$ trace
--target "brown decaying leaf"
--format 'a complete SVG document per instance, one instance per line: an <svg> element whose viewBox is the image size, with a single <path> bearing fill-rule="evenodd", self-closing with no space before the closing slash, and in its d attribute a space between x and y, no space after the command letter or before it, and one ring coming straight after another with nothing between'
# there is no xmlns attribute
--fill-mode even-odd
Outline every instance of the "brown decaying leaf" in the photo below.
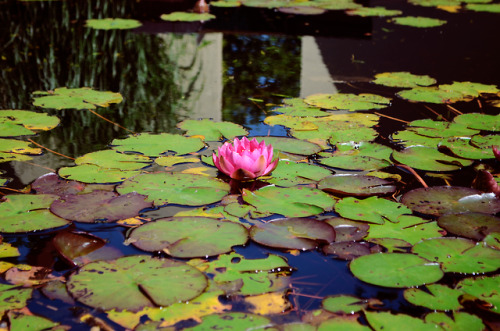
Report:
<svg viewBox="0 0 500 331"><path fill-rule="evenodd" d="M50 275L51 269L43 267L33 266L28 270L21 270L16 267L9 269L5 274L5 278L8 282L12 284L21 285L24 287L29 287L41 284L55 280L59 280L63 281L66 279L63 277L57 277L51 274Z"/></svg>
<svg viewBox="0 0 500 331"><path fill-rule="evenodd" d="M472 187L481 191L489 193L490 192L495 193L496 197L500 197L500 188L494 177L488 171L484 170L480 170L477 174L475 179L474 179L472 183Z"/></svg>

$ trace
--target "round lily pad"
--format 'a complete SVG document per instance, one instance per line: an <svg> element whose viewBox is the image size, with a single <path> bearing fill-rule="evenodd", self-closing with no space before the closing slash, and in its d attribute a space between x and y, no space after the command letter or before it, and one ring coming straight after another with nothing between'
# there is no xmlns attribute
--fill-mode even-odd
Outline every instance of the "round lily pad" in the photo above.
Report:
<svg viewBox="0 0 500 331"><path fill-rule="evenodd" d="M340 259L347 260L352 260L359 257L364 255L371 254L370 247L369 243L351 242L335 242L323 247L323 253L328 254L335 255L335 257Z"/></svg>
<svg viewBox="0 0 500 331"><path fill-rule="evenodd" d="M335 231L330 225L324 222L308 218L285 218L252 226L250 230L250 235L253 240L261 244L272 247L288 249L294 249L307 250L316 248L319 243L327 243L335 240Z"/></svg>
<svg viewBox="0 0 500 331"><path fill-rule="evenodd" d="M138 215L142 209L152 207L152 203L145 201L146 196L133 192L120 196L114 192L102 191L97 190L90 193L74 195L66 195L52 203L50 210L55 214L63 218L74 221L89 223L98 221L109 222L117 220L130 218Z"/></svg>
<svg viewBox="0 0 500 331"><path fill-rule="evenodd" d="M153 222L148 222L133 230L130 235L128 241L138 248L148 251L163 251L172 256L184 258L212 256L224 253L231 251L233 246L245 244L248 239L248 233L245 227L239 224L227 221L221 221L205 217L175 217L169 218L159 219Z"/></svg>
<svg viewBox="0 0 500 331"><path fill-rule="evenodd" d="M180 12L173 12L169 14L163 14L159 17L163 20L168 21L194 22L201 21L207 21L215 18L215 15L214 15L207 13L202 13Z"/></svg>
<svg viewBox="0 0 500 331"><path fill-rule="evenodd" d="M401 199L401 202L413 210L420 213L438 216L446 214L473 212L477 212L495 214L500 211L500 199L496 198L494 194L490 193L484 193L478 190L464 187L452 186L435 186L437 187L421 188L415 189L404 194Z"/></svg>
<svg viewBox="0 0 500 331"><path fill-rule="evenodd" d="M230 313L208 315L203 317L201 323L198 325L188 329L193 331L212 330L253 330L262 329L271 324L271 321L266 317L260 315L256 315L248 313L236 312L228 312Z"/></svg>
<svg viewBox="0 0 500 331"><path fill-rule="evenodd" d="M392 19L393 22L397 24L402 25L421 28L426 28L440 26L447 23L446 22L446 21L433 18L418 16L407 16L403 17L396 17Z"/></svg>
<svg viewBox="0 0 500 331"><path fill-rule="evenodd" d="M356 277L365 282L379 286L400 288L417 286L436 282L442 278L443 273L438 263L433 263L426 259L413 254L391 253L379 253L362 256L352 261L349 266L351 271Z"/></svg>
<svg viewBox="0 0 500 331"><path fill-rule="evenodd" d="M366 223L358 222L350 220L340 217L333 217L323 220L334 228L336 236L335 238L335 242L349 242L358 241L365 237L370 226Z"/></svg>
<svg viewBox="0 0 500 331"><path fill-rule="evenodd" d="M171 173L158 173L142 174L129 179L117 187L116 189L120 194L124 194L134 192L148 196L147 201L153 201L156 206L164 205L168 203L175 204L183 204L193 206L203 205L219 201L229 192L230 188L228 184L217 179L201 175L187 174L180 173L172 174Z"/></svg>
<svg viewBox="0 0 500 331"><path fill-rule="evenodd" d="M98 29L103 30L128 29L133 29L141 26L142 24L138 21L133 19L111 18L106 18L102 19L88 19L86 22L86 26L90 28Z"/></svg>
<svg viewBox="0 0 500 331"><path fill-rule="evenodd" d="M39 113L23 110L0 110L0 137L9 137L35 134L35 131L44 130L50 130L56 127L60 122L59 118L55 116L50 116L45 113Z"/></svg>
<svg viewBox="0 0 500 331"><path fill-rule="evenodd" d="M352 314L365 308L368 307L367 300L361 299L360 298L348 295L337 295L333 296L328 296L322 300L322 307L326 310L335 313L341 313Z"/></svg>
<svg viewBox="0 0 500 331"><path fill-rule="evenodd" d="M132 135L124 139L114 139L111 143L112 148L122 152L135 152L154 157L161 156L159 155L171 151L180 154L185 154L198 151L204 147L204 144L200 138L194 137L187 137L175 134L163 133L158 134L142 133L143 134Z"/></svg>
<svg viewBox="0 0 500 331"><path fill-rule="evenodd" d="M409 288L404 291L404 296L406 300L415 305L422 306L434 310L441 310L445 311L452 310L457 310L463 307L459 302L459 297L464 293L455 289L452 289L445 285L437 284L430 284L425 287L425 290L418 288Z"/></svg>
<svg viewBox="0 0 500 331"><path fill-rule="evenodd" d="M89 164L93 164L105 168L113 168L119 170L137 170L148 166L153 162L150 158L146 156L137 154L127 154L118 152L114 150L102 150L90 153L89 153L77 158L74 162L78 165Z"/></svg>
<svg viewBox="0 0 500 331"><path fill-rule="evenodd" d="M33 105L44 108L65 109L96 109L98 106L103 107L107 107L112 103L120 103L123 99L120 93L117 93L105 91L97 91L88 87L76 88L69 88L64 87L60 88L57 88L52 91L47 92L37 91L33 93L34 98Z"/></svg>
<svg viewBox="0 0 500 331"><path fill-rule="evenodd" d="M427 323L423 320L409 315L403 314L394 314L388 311L381 311L377 312L373 311L366 311L365 316L370 326L376 331L395 331L400 330L403 325L407 330L424 331L432 331L438 329L438 326L432 323Z"/></svg>
<svg viewBox="0 0 500 331"><path fill-rule="evenodd" d="M489 233L500 233L500 218L495 216L482 213L462 213L460 214L450 214L441 216L438 220L439 226L456 235L476 240L483 240Z"/></svg>
<svg viewBox="0 0 500 331"><path fill-rule="evenodd" d="M58 170L59 177L60 176L67 179L74 180L86 183L119 183L130 177L140 174L140 171L132 170L122 170L114 168L106 168L93 164L83 164L71 167L63 167Z"/></svg>
<svg viewBox="0 0 500 331"><path fill-rule="evenodd" d="M442 270L446 272L469 273L483 273L497 270L500 266L500 251L483 245L478 244L474 241L463 238L458 238L447 237L443 238L436 238L424 240L414 245L411 251L426 259L440 263Z"/></svg>
<svg viewBox="0 0 500 331"><path fill-rule="evenodd" d="M223 137L227 139L232 139L237 136L244 136L248 134L248 131L241 126L237 124L230 122L215 122L208 119L194 120L189 119L181 122L177 124L177 127L187 131L187 136L203 136L205 141L220 141Z"/></svg>
<svg viewBox="0 0 500 331"><path fill-rule="evenodd" d="M495 275L490 277L479 277L467 278L462 280L457 284L456 289L464 292L478 299L488 303L487 310L500 315L500 293L498 290L500 287L500 275Z"/></svg>
<svg viewBox="0 0 500 331"><path fill-rule="evenodd" d="M400 163L408 165L416 169L431 171L452 171L457 170L470 165L474 162L471 160L453 157L449 156L438 151L437 149L433 148L415 146L413 147L408 147L401 151L394 151L392 155L393 158Z"/></svg>
<svg viewBox="0 0 500 331"><path fill-rule="evenodd" d="M340 109L352 111L379 109L389 106L391 99L372 94L359 94L359 95L343 93L337 93L335 94L315 94L305 98L305 102L310 105L327 109Z"/></svg>
<svg viewBox="0 0 500 331"><path fill-rule="evenodd" d="M428 86L436 83L436 80L426 75L418 75L412 74L408 72L386 72L375 75L375 79L372 83L393 87L400 87L404 88L422 86Z"/></svg>
<svg viewBox="0 0 500 331"><path fill-rule="evenodd" d="M376 177L360 175L333 175L335 176L324 177L318 184L318 189L335 194L342 194L354 196L379 196L394 193L396 190L396 186L390 181Z"/></svg>
<svg viewBox="0 0 500 331"><path fill-rule="evenodd" d="M331 171L325 168L312 164L300 162L296 162L285 160L280 160L277 167L272 173L272 178L266 181L277 186L289 187L301 184L308 184L315 183L325 177L331 175Z"/></svg>
<svg viewBox="0 0 500 331"><path fill-rule="evenodd" d="M319 152L323 149L319 145L303 140L284 137L280 137L264 136L266 137L259 136L255 137L259 143L264 140L267 146L269 143L274 149L282 152L303 155L311 155Z"/></svg>
<svg viewBox="0 0 500 331"><path fill-rule="evenodd" d="M371 197L364 199L358 199L351 197L347 197L337 202L335 209L341 216L350 219L379 224L383 224L387 221L394 222L398 222L397 218L401 215L406 214L411 214L411 210L399 203L384 199L383 198Z"/></svg>
<svg viewBox="0 0 500 331"><path fill-rule="evenodd" d="M500 115L493 115L477 113L466 113L468 114L463 114L455 117L453 121L456 123L460 123L465 125L470 128L475 129L489 131L500 131Z"/></svg>
<svg viewBox="0 0 500 331"><path fill-rule="evenodd" d="M144 307L167 306L177 302L190 300L203 292L207 285L207 280L203 274L195 268L182 262L165 259L158 259L142 255L138 255L119 258L115 260L93 262L84 266L76 273L71 276L67 284L68 289L75 299L89 306L105 310L111 309L137 311Z"/></svg>
<svg viewBox="0 0 500 331"><path fill-rule="evenodd" d="M70 181L61 179L57 174L53 173L48 173L36 179L31 185L32 189L41 194L53 194L61 196L69 194L77 194L85 189L85 184L75 181Z"/></svg>

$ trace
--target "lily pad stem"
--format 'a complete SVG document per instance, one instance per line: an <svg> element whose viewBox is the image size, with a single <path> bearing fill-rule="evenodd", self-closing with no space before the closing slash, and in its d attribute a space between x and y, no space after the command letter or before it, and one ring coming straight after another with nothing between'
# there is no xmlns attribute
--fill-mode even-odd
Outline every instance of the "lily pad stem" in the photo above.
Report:
<svg viewBox="0 0 500 331"><path fill-rule="evenodd" d="M439 119L441 118L447 122L449 122L449 120L448 120L443 116L435 111L431 108L425 105L424 106L424 107L436 115L438 118Z"/></svg>
<svg viewBox="0 0 500 331"><path fill-rule="evenodd" d="M31 139L28 139L28 141L29 141L37 146L46 150L52 153L69 159L74 160L76 160L73 158L65 155L52 150L44 146L37 143Z"/></svg>
<svg viewBox="0 0 500 331"><path fill-rule="evenodd" d="M457 114L458 115L462 115L463 113L458 110L450 105L447 105L447 108L451 110Z"/></svg>
<svg viewBox="0 0 500 331"><path fill-rule="evenodd" d="M106 118L94 111L90 109L86 109L88 110L95 115L104 120L118 127L131 133L135 135L136 134L135 132L128 129L122 126L117 123L110 120Z"/></svg>
<svg viewBox="0 0 500 331"><path fill-rule="evenodd" d="M374 112L375 115L379 115L378 116L387 118L397 121L407 124L410 122L406 121L396 118L386 115L376 112Z"/></svg>
<svg viewBox="0 0 500 331"><path fill-rule="evenodd" d="M417 173L414 169L406 165L400 164L396 164L397 167L403 168L407 170L421 183L424 188L428 188L428 186L425 182Z"/></svg>

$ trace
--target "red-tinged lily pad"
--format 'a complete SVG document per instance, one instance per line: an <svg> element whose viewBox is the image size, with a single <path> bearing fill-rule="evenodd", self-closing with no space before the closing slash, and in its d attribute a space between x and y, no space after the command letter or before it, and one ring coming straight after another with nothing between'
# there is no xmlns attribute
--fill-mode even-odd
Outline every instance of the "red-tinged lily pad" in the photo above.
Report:
<svg viewBox="0 0 500 331"><path fill-rule="evenodd" d="M410 287L437 282L443 277L444 273L440 268L439 263L434 263L426 259L413 254L391 253L379 253L362 256L352 261L349 266L354 276L367 283L379 286L401 288Z"/></svg>
<svg viewBox="0 0 500 331"><path fill-rule="evenodd" d="M316 248L321 243L327 243L335 241L335 231L330 225L324 222L308 218L286 218L251 226L250 235L252 240L266 246L287 249L293 249L308 250Z"/></svg>
<svg viewBox="0 0 500 331"><path fill-rule="evenodd" d="M68 289L75 299L89 306L105 310L111 309L137 311L144 307L167 306L177 302L190 300L201 294L207 286L207 279L200 271L182 262L165 259L159 259L141 255L136 255L121 258L114 260L93 262L84 266L76 273L71 276L67 284Z"/></svg>
<svg viewBox="0 0 500 331"><path fill-rule="evenodd" d="M138 215L141 209L152 207L152 203L145 201L146 196L138 194L134 192L123 195L119 195L113 192L103 191L94 191L90 193L75 195L67 195L56 201L52 204L50 210L55 214L63 218L74 221L89 223L100 221L111 222L117 220L130 218Z"/></svg>
<svg viewBox="0 0 500 331"><path fill-rule="evenodd" d="M365 237L368 233L369 225L365 223L353 221L340 217L332 217L324 220L324 221L334 228L336 236L335 242L351 242L360 240Z"/></svg>
<svg viewBox="0 0 500 331"><path fill-rule="evenodd" d="M32 189L36 191L39 194L54 194L60 196L71 194L76 194L84 190L86 185L80 182L68 180L63 179L54 173L48 173L36 179L31 185Z"/></svg>
<svg viewBox="0 0 500 331"><path fill-rule="evenodd" d="M74 259L88 254L104 246L106 243L103 239L84 232L61 231L54 237L52 241L54 246L57 250L68 262L73 263Z"/></svg>
<svg viewBox="0 0 500 331"><path fill-rule="evenodd" d="M228 221L222 221L210 218L202 217L173 217L160 219L145 224L133 230L128 238L128 242L143 250L150 251L163 251L172 256L183 258L213 256L231 251L233 246L242 245L246 243L248 239L248 233L245 227L239 224Z"/></svg>
<svg viewBox="0 0 500 331"><path fill-rule="evenodd" d="M495 216L482 213L462 213L460 214L450 214L442 216L438 219L439 226L456 235L476 240L483 240L489 233L500 233L500 218Z"/></svg>
<svg viewBox="0 0 500 331"><path fill-rule="evenodd" d="M438 216L446 214L473 212L478 212L491 214L495 214L500 211L500 200L492 193L484 193L478 190L464 187L452 186L436 186L438 187L420 188L408 192L401 197L401 202L416 212Z"/></svg>
<svg viewBox="0 0 500 331"><path fill-rule="evenodd" d="M361 256L371 254L370 244L366 243L354 242L335 242L323 247L323 252L326 254L330 254L335 256L336 258L344 260L352 260Z"/></svg>
<svg viewBox="0 0 500 331"><path fill-rule="evenodd" d="M26 195L9 195L4 197L4 201L0 205L0 213L2 220L0 223L0 232L7 233L14 233L38 231L65 226L70 222L51 213L48 209L53 202L60 197L56 195L45 194L33 195L24 194Z"/></svg>
<svg viewBox="0 0 500 331"><path fill-rule="evenodd" d="M318 184L318 189L335 194L341 194L353 196L377 196L391 194L396 191L396 186L390 181L382 179L377 177L361 175L333 175L335 176L324 177Z"/></svg>

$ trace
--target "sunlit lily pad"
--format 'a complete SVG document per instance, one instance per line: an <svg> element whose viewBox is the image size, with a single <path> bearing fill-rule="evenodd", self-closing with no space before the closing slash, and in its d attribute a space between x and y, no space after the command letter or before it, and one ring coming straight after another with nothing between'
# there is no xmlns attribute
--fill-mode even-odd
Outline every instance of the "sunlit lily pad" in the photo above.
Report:
<svg viewBox="0 0 500 331"><path fill-rule="evenodd" d="M44 108L63 109L96 109L97 106L106 107L113 103L120 103L123 99L120 93L101 91L94 90L88 87L76 88L70 88L62 87L49 92L37 91L33 93L34 98L33 105Z"/></svg>
<svg viewBox="0 0 500 331"><path fill-rule="evenodd" d="M330 225L324 222L313 219L305 218L287 218L275 220L270 222L254 225L250 230L250 235L253 240L261 244L272 247L288 249L294 249L307 250L316 248L319 243L327 243L335 240L335 231Z"/></svg>
<svg viewBox="0 0 500 331"><path fill-rule="evenodd" d="M66 179L78 181L86 183L119 183L130 177L140 174L140 171L130 170L123 170L110 168L106 168L93 164L84 164L76 166L60 168L58 172L59 176Z"/></svg>
<svg viewBox="0 0 500 331"><path fill-rule="evenodd" d="M304 186L285 188L280 188L273 186L267 186L255 191L243 190L243 197L244 201L256 207L258 211L280 214L286 217L304 217L319 214L326 210L330 210L336 201L328 194L316 189Z"/></svg>
<svg viewBox="0 0 500 331"><path fill-rule="evenodd" d="M470 165L474 162L471 160L454 157L449 156L440 152L434 148L415 146L413 147L408 147L400 151L393 151L392 157L398 162L408 165L413 168L422 170L433 171L450 171L457 170Z"/></svg>
<svg viewBox="0 0 500 331"><path fill-rule="evenodd" d="M0 139L0 152L4 152L20 154L42 154L42 150L39 148L35 148L31 147L31 143L29 142L13 139Z"/></svg>
<svg viewBox="0 0 500 331"><path fill-rule="evenodd" d="M404 296L406 300L415 305L425 307L434 310L443 310L441 311L456 310L462 308L462 306L459 302L459 298L463 293L463 292L447 287L449 286L438 284L428 284L425 289L415 288L409 288L404 291Z"/></svg>
<svg viewBox="0 0 500 331"><path fill-rule="evenodd" d="M241 126L231 122L215 122L208 119L203 119L199 120L185 120L177 124L177 127L187 131L187 136L203 136L205 141L218 141L224 138L228 139L232 139L237 136L244 136L248 134L248 131Z"/></svg>
<svg viewBox="0 0 500 331"><path fill-rule="evenodd" d="M471 144L481 149L489 149L491 153L491 147L494 146L500 146L500 135L475 135L471 137Z"/></svg>
<svg viewBox="0 0 500 331"><path fill-rule="evenodd" d="M500 218L495 216L477 212L478 213L472 213L450 214L442 216L438 219L439 226L456 235L477 240L483 240L489 233L500 233Z"/></svg>
<svg viewBox="0 0 500 331"><path fill-rule="evenodd" d="M319 331L341 330L358 331L370 331L373 330L369 327L360 323L357 319L357 316L353 317L344 315L334 315L334 317L325 320L321 322L317 329Z"/></svg>
<svg viewBox="0 0 500 331"><path fill-rule="evenodd" d="M348 295L337 295L333 296L328 296L322 300L322 306L325 310L336 313L341 312L341 313L352 314L361 310L369 306L370 301L379 301L375 299L373 300L367 300L352 296Z"/></svg>
<svg viewBox="0 0 500 331"><path fill-rule="evenodd" d="M414 27L423 28L435 27L443 25L447 23L445 20L441 20L433 18L417 16L406 16L402 17L396 17L391 20L396 24Z"/></svg>
<svg viewBox="0 0 500 331"><path fill-rule="evenodd" d="M436 80L427 75L418 75L412 74L408 72L386 72L375 75L375 79L372 83L393 87L397 87L408 88L420 86L428 86L436 83Z"/></svg>
<svg viewBox="0 0 500 331"><path fill-rule="evenodd" d="M118 152L114 150L103 150L89 153L77 158L74 162L78 165L89 164L94 164L100 167L107 168L113 168L121 170L137 170L145 167L151 164L151 159L145 156L137 154L127 154Z"/></svg>
<svg viewBox="0 0 500 331"><path fill-rule="evenodd" d="M324 177L318 184L318 189L335 194L342 194L354 196L379 196L394 193L396 189L392 182L377 177L360 175L333 175L335 176Z"/></svg>
<svg viewBox="0 0 500 331"><path fill-rule="evenodd" d="M7 311L13 309L20 309L26 306L27 302L31 297L33 289L31 288L17 288L18 286L14 285L4 284L0 284L0 313L2 314Z"/></svg>
<svg viewBox="0 0 500 331"><path fill-rule="evenodd" d="M325 166L350 170L376 170L391 166L390 156L392 152L392 148L376 143L362 142L358 144L356 143L340 144L336 145L337 149L331 154L320 154L325 157L320 159L317 161Z"/></svg>
<svg viewBox="0 0 500 331"><path fill-rule="evenodd" d="M256 138L258 142L265 141L266 145L270 144L276 150L283 152L302 155L311 155L319 152L323 149L319 145L303 140L296 139L284 137L277 137L267 136L263 137L261 136L251 137Z"/></svg>
<svg viewBox="0 0 500 331"><path fill-rule="evenodd" d="M276 169L272 173L272 178L267 181L270 183L279 186L288 187L300 184L306 184L315 183L327 176L331 175L331 171L325 168L313 164L289 161L285 160L280 160Z"/></svg>
<svg viewBox="0 0 500 331"><path fill-rule="evenodd" d="M483 273L497 270L500 266L500 251L478 244L474 241L463 238L457 238L448 237L440 238L428 239L418 243L412 247L412 252L426 259L440 263L443 271L448 272L456 272L465 274L478 273Z"/></svg>
<svg viewBox="0 0 500 331"><path fill-rule="evenodd" d="M305 103L303 98L291 98L289 99L284 99L283 101L284 105L281 107L272 109L274 113L275 112L286 114L290 116L309 116L318 117L327 116L330 114L324 111L317 107L311 106Z"/></svg>
<svg viewBox="0 0 500 331"><path fill-rule="evenodd" d="M198 157L178 156L162 156L164 157L159 157L155 159L155 163L161 166L170 167L171 167L178 164L189 163L196 163L201 161Z"/></svg>
<svg viewBox="0 0 500 331"><path fill-rule="evenodd" d="M207 21L215 18L215 15L214 15L207 13L200 13L180 12L173 12L169 14L163 14L159 17L163 20L168 21L196 22L197 21Z"/></svg>
<svg viewBox="0 0 500 331"><path fill-rule="evenodd" d="M163 251L172 256L185 258L187 257L212 256L228 252L232 249L233 246L245 244L248 239L248 232L242 225L226 221L221 221L210 218L200 217L175 217L162 219L147 223L133 230L128 239L133 245L143 250L150 251Z"/></svg>
<svg viewBox="0 0 500 331"><path fill-rule="evenodd" d="M281 12L289 14L298 15L316 15L323 14L326 10L324 9L312 7L298 6L296 7L282 7L278 9Z"/></svg>
<svg viewBox="0 0 500 331"><path fill-rule="evenodd" d="M486 329L486 328L482 321L478 316L470 314L465 312L460 312L454 311L450 314L446 312L433 312L426 315L425 318L426 323L433 323L442 328L446 330L457 330L478 331L482 331Z"/></svg>
<svg viewBox="0 0 500 331"><path fill-rule="evenodd" d="M99 191L94 191L90 193L74 195L67 195L53 202L50 209L53 213L65 219L75 221L88 223L97 222L109 222L117 220L130 218L138 215L139 211L145 208L152 207L152 203L145 201L146 196L138 194L134 192L123 195L119 195L113 192Z"/></svg>
<svg viewBox="0 0 500 331"><path fill-rule="evenodd" d="M361 110L380 109L389 106L391 99L372 94L358 94L360 95L350 94L338 93L336 94L317 94L309 96L304 99L306 103L314 106L327 109L342 110L357 111Z"/></svg>
<svg viewBox="0 0 500 331"><path fill-rule="evenodd" d="M408 129L420 135L429 137L446 138L451 138L455 137L460 138L473 135L479 133L479 130L468 128L466 124L450 122L440 121L436 121L428 119L422 119L413 121L408 124Z"/></svg>
<svg viewBox="0 0 500 331"><path fill-rule="evenodd" d="M186 301L196 297L207 287L207 281L204 275L195 268L181 262L165 259L158 259L147 256L136 255L121 258L114 260L93 262L84 266L76 273L71 276L68 282L68 289L76 300L92 307L108 310L112 309L136 311L144 307L157 305L165 306L182 301Z"/></svg>
<svg viewBox="0 0 500 331"><path fill-rule="evenodd" d="M352 261L349 266L352 273L361 280L368 283L379 286L400 288L417 286L436 282L442 278L443 273L438 263L433 263L426 259L412 254L392 253L380 253L362 256Z"/></svg>
<svg viewBox="0 0 500 331"><path fill-rule="evenodd" d="M11 244L6 242L2 242L1 244L0 242L0 258L15 257L19 256L21 255L17 247L12 246Z"/></svg>
<svg viewBox="0 0 500 331"><path fill-rule="evenodd" d="M165 133L156 134L142 133L143 134L134 135L124 139L115 139L110 143L113 149L123 152L137 152L149 156L155 157L167 152L172 151L178 154L185 154L198 151L204 147L204 145L201 139L193 137L194 138L185 137L180 135Z"/></svg>
<svg viewBox="0 0 500 331"><path fill-rule="evenodd" d="M431 137L420 135L408 129L406 130L398 131L391 135L393 141L406 147L419 146L423 146L432 148L436 148L440 143L444 139L437 137Z"/></svg>
<svg viewBox="0 0 500 331"><path fill-rule="evenodd" d="M104 240L98 237L82 232L65 231L61 231L53 238L52 242L54 246L61 255L71 263L73 263L76 259L80 257L85 256L98 249L103 247L106 243Z"/></svg>
<svg viewBox="0 0 500 331"><path fill-rule="evenodd" d="M493 115L477 113L469 113L467 114L463 114L456 117L452 120L456 123L460 123L470 128L479 130L492 131L500 131L500 115Z"/></svg>
<svg viewBox="0 0 500 331"><path fill-rule="evenodd" d="M352 15L364 17L373 17L371 16L380 17L393 16L400 15L402 12L399 10L394 10L385 8L385 7L378 6L376 7L361 7L353 10L349 10L346 12L348 15Z"/></svg>
<svg viewBox="0 0 500 331"><path fill-rule="evenodd" d="M408 326L412 330L425 331L429 331L436 330L437 326L432 323L427 323L423 320L409 315L403 314L393 314L387 311L374 312L370 311L366 311L365 316L370 326L376 331L393 331L400 330L401 326Z"/></svg>
<svg viewBox="0 0 500 331"><path fill-rule="evenodd" d="M28 155L11 153L4 153L0 152L0 164L1 162L20 161L27 161L32 160L32 157Z"/></svg>
<svg viewBox="0 0 500 331"><path fill-rule="evenodd" d="M492 154L491 145L486 148L478 148L471 144L471 139L448 139L440 143L440 147L445 147L458 157L475 160L492 159L496 157Z"/></svg>
<svg viewBox="0 0 500 331"><path fill-rule="evenodd" d="M58 196L46 194L30 195L26 194L24 195L9 195L4 198L5 199L0 205L0 214L2 218L0 225L0 232L7 233L13 233L37 231L66 226L69 222L51 213L48 209L53 201L59 198Z"/></svg>
<svg viewBox="0 0 500 331"><path fill-rule="evenodd" d="M0 110L0 137L10 137L26 135L33 135L37 131L45 130L50 130L56 127L61 121L55 116L49 116L48 114L22 110Z"/></svg>
<svg viewBox="0 0 500 331"><path fill-rule="evenodd" d="M8 314L10 325L10 330L48 330L52 328L56 328L59 324L59 323L51 321L50 319L39 316L29 314L25 314L21 312L10 310Z"/></svg>
<svg viewBox="0 0 500 331"><path fill-rule="evenodd" d="M381 198L371 197L364 199L356 199L352 197L347 197L337 202L335 209L342 217L377 224L384 224L386 220L392 222L398 222L398 216L405 214L411 214L411 210L402 204Z"/></svg>
<svg viewBox="0 0 500 331"><path fill-rule="evenodd" d="M420 213L438 216L446 214L472 212L477 212L494 214L500 211L500 199L496 198L494 194L488 194L474 189L455 186L435 186L437 187L421 188L415 189L404 194L401 199L401 202L415 211Z"/></svg>
<svg viewBox="0 0 500 331"><path fill-rule="evenodd" d="M490 306L485 306L486 309L497 314L500 314L500 294L498 290L500 287L500 275L497 275L489 277L481 277L467 278L462 280L457 284L456 289L464 292L478 299L490 304Z"/></svg>
<svg viewBox="0 0 500 331"><path fill-rule="evenodd" d="M272 323L267 317L248 313L236 312L229 312L227 313L210 315L202 317L201 323L194 327L188 329L190 330L197 331L217 329L222 330L251 330L262 329Z"/></svg>
<svg viewBox="0 0 500 331"><path fill-rule="evenodd" d="M485 3L478 4L480 3L472 4L474 3L470 3L466 5L466 9L479 12L481 12L500 13L500 4L496 3L487 4Z"/></svg>
<svg viewBox="0 0 500 331"><path fill-rule="evenodd" d="M111 18L106 18L102 19L88 19L86 22L86 26L90 28L98 29L103 30L126 29L133 29L141 26L142 24L138 21L133 19Z"/></svg>
<svg viewBox="0 0 500 331"><path fill-rule="evenodd" d="M230 188L228 184L217 179L199 175L185 174L179 173L175 174L163 173L151 173L149 174L142 174L129 179L117 187L117 191L121 194L136 192L148 196L147 201L153 201L156 206L164 205L168 203L175 204L184 204L194 206L202 205L216 202L221 200L224 196L228 194Z"/></svg>
<svg viewBox="0 0 500 331"><path fill-rule="evenodd" d="M493 85L486 85L478 83L466 82L455 82L451 84L440 85L436 87L418 87L408 90L398 92L397 95L404 99L420 102L439 103L437 104L446 103L453 103L459 101L467 101L477 97L482 93L496 93L497 88Z"/></svg>

